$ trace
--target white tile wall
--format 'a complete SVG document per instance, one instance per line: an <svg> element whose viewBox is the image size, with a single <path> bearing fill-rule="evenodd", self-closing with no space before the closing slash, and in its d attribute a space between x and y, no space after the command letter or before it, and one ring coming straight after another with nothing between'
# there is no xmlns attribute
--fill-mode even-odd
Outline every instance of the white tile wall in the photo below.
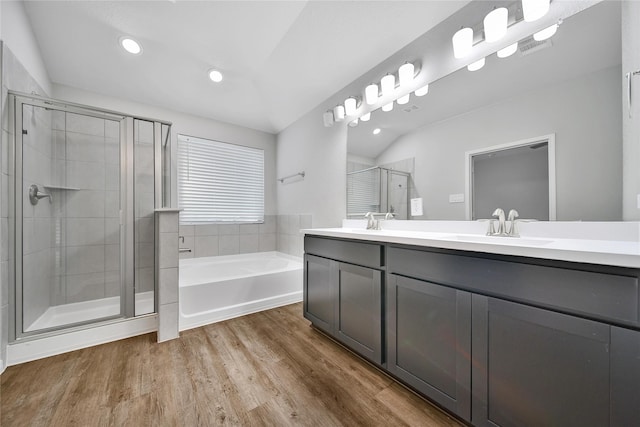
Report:
<svg viewBox="0 0 640 427"><path fill-rule="evenodd" d="M159 293L158 306L158 342L179 338L179 320L178 316L179 296L178 278L179 274L178 259L178 227L179 215L177 211L156 212L156 238L158 242L158 262L156 266Z"/></svg>

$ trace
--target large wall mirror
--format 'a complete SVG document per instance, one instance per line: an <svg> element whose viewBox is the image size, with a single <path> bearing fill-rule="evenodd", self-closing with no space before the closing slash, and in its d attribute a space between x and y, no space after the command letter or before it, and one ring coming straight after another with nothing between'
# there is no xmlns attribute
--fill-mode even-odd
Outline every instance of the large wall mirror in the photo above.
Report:
<svg viewBox="0 0 640 427"><path fill-rule="evenodd" d="M623 103L625 83L622 69L621 28L621 3L604 1L566 19L553 37L544 42L537 42L530 38L522 40L516 53L506 58L488 57L484 68L473 72L461 69L431 84L428 95L419 97L412 94L408 104L395 106L391 112L374 111L370 120L348 130L348 173L375 167L409 173L408 199L421 197L423 206L422 215L409 215L408 219L437 220L458 220L471 219L469 203L474 194L467 194L469 185L467 153L514 142L554 135L555 181L555 216L556 220L617 221L623 220ZM526 186L504 184L500 191L527 193ZM523 206L519 216L525 219L536 215L531 210ZM491 208L487 206L476 217L491 217ZM347 215L355 218L359 213L354 211ZM504 205L503 210L519 207ZM375 128L381 129L377 135L372 134Z"/></svg>

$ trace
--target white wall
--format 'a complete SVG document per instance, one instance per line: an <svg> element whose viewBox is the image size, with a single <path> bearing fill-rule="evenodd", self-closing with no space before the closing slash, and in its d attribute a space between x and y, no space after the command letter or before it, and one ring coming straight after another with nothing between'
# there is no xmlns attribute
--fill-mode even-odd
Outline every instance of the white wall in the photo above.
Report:
<svg viewBox="0 0 640 427"><path fill-rule="evenodd" d="M264 149L265 153L265 214L271 215L276 213L276 136L272 134L214 120L195 116L171 110L90 92L68 86L53 84L53 98L86 105L108 109L134 115L155 119L164 120L172 122L172 143L177 144L177 134L182 134Z"/></svg>
<svg viewBox="0 0 640 427"><path fill-rule="evenodd" d="M45 95L51 92L51 83L37 42L24 8L23 2L14 0L6 1L1 1L0 28L0 37L9 49L14 53L18 60L26 69L45 92L38 95Z"/></svg>
<svg viewBox="0 0 640 427"><path fill-rule="evenodd" d="M415 156L415 182L418 193L424 200L425 219L454 219L461 220L465 218L465 203L448 203L448 194L465 193L465 151L556 133L557 220L622 220L622 150L620 86L620 68L614 67L532 93L527 93L497 104L488 106L454 118L427 126L400 138L378 157L377 163L382 164Z"/></svg>
<svg viewBox="0 0 640 427"><path fill-rule="evenodd" d="M339 227L346 214L346 183L347 129L345 123L337 124L330 128L324 128L322 118L323 110L315 109L310 112L283 131L278 136L277 159L277 178L287 176L302 171L306 173L304 180L293 180L277 184L278 214L312 214L312 227Z"/></svg>

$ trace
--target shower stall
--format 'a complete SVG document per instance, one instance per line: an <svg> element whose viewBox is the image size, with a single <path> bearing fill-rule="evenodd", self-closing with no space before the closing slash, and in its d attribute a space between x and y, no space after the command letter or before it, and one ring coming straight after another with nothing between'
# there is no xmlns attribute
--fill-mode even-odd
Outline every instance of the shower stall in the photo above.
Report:
<svg viewBox="0 0 640 427"><path fill-rule="evenodd" d="M376 166L347 173L347 218L363 218L367 212L381 213L392 212L395 219L409 219L411 173Z"/></svg>
<svg viewBox="0 0 640 427"><path fill-rule="evenodd" d="M17 340L74 328L82 328L95 323L155 313L155 238L154 209L168 205L170 186L170 123L137 117L30 95L10 93L9 103L14 130L13 165L11 192L10 244L13 249L11 300L11 340Z"/></svg>

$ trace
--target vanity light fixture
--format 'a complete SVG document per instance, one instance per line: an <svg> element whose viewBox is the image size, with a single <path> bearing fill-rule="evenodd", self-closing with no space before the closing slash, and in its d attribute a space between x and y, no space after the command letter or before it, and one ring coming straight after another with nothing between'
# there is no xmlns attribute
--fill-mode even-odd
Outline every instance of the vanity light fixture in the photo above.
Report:
<svg viewBox="0 0 640 427"><path fill-rule="evenodd" d="M216 83L217 83L221 82L223 79L223 75L219 70L215 69L211 69L208 73L209 79Z"/></svg>
<svg viewBox="0 0 640 427"><path fill-rule="evenodd" d="M364 122L369 121L371 117L371 113L370 112L365 114L360 117L360 120Z"/></svg>
<svg viewBox="0 0 640 427"><path fill-rule="evenodd" d="M533 37L535 41L543 41L553 36L556 32L558 28L558 24L554 24L540 31L533 34Z"/></svg>
<svg viewBox="0 0 640 427"><path fill-rule="evenodd" d="M513 44L506 47L502 49L497 52L497 56L500 58L506 58L510 56L516 52L518 48L518 44L517 42Z"/></svg>
<svg viewBox="0 0 640 427"><path fill-rule="evenodd" d="M375 128L373 131L373 135L377 135L380 134L381 130L380 128Z"/></svg>
<svg viewBox="0 0 640 427"><path fill-rule="evenodd" d="M523 13L524 21L528 22L532 22L537 20L543 17L549 10L550 0L522 0L522 9Z"/></svg>
<svg viewBox="0 0 640 427"><path fill-rule="evenodd" d="M473 45L473 30L467 27L459 30L453 35L452 40L453 47L454 53L454 57L458 59L467 56L471 52Z"/></svg>
<svg viewBox="0 0 640 427"><path fill-rule="evenodd" d="M333 110L334 118L335 122L340 122L344 120L345 116L345 109L343 105L336 105Z"/></svg>
<svg viewBox="0 0 640 427"><path fill-rule="evenodd" d="M131 54L136 55L140 55L142 52L142 48L141 44L132 38L124 36L119 39L119 43L124 50Z"/></svg>
<svg viewBox="0 0 640 427"><path fill-rule="evenodd" d="M415 68L414 64L410 62L407 62L400 66L398 71L400 87L404 87L410 85L414 78L415 74Z"/></svg>
<svg viewBox="0 0 640 427"><path fill-rule="evenodd" d="M392 94L394 92L395 88L395 76L392 74L386 74L381 80L381 87L383 95L387 96Z"/></svg>
<svg viewBox="0 0 640 427"><path fill-rule="evenodd" d="M470 64L467 67L469 71L476 71L482 69L485 64L485 58L481 58L481 59Z"/></svg>
<svg viewBox="0 0 640 427"><path fill-rule="evenodd" d="M384 112L388 112L393 110L393 101L390 102L382 106L382 111Z"/></svg>
<svg viewBox="0 0 640 427"><path fill-rule="evenodd" d="M378 99L379 90L378 89L378 85L374 83L369 84L365 89L365 94L366 102L368 105L372 105L376 103Z"/></svg>
<svg viewBox="0 0 640 427"><path fill-rule="evenodd" d="M332 127L334 123L334 118L332 110L330 110L323 113L323 122L325 127Z"/></svg>
<svg viewBox="0 0 640 427"><path fill-rule="evenodd" d="M345 108L345 115L350 116L354 115L357 109L357 99L354 97L350 97L345 100L344 106Z"/></svg>
<svg viewBox="0 0 640 427"><path fill-rule="evenodd" d="M408 103L410 99L410 93L398 98L397 101L398 105L403 105Z"/></svg>
<svg viewBox="0 0 640 427"><path fill-rule="evenodd" d="M422 87L415 90L414 94L419 97L423 96L427 94L429 90L429 85L427 84Z"/></svg>
<svg viewBox="0 0 640 427"><path fill-rule="evenodd" d="M484 31L485 41L489 43L495 42L501 39L507 33L508 15L508 11L506 7L501 7L495 9L488 13L484 19Z"/></svg>

